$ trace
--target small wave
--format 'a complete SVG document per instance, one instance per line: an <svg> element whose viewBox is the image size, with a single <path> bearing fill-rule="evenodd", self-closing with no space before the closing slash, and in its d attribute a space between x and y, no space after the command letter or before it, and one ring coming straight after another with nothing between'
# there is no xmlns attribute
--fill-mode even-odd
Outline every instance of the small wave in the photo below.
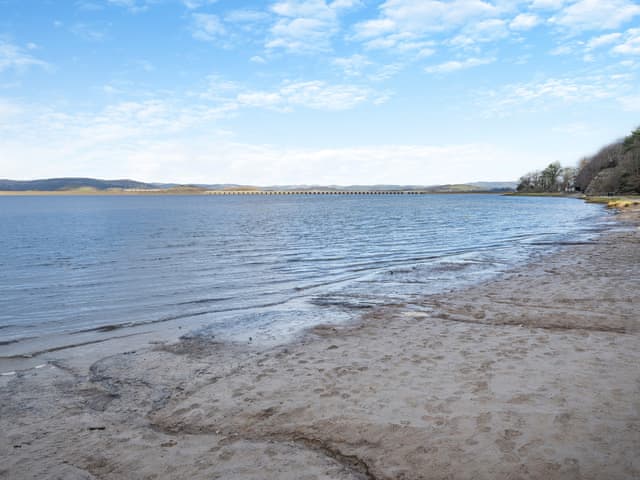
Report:
<svg viewBox="0 0 640 480"><path fill-rule="evenodd" d="M591 245L596 242L591 241L539 241L537 242L531 242L530 245L537 246L570 246Z"/></svg>
<svg viewBox="0 0 640 480"><path fill-rule="evenodd" d="M96 332L100 332L98 333L114 331L120 329L130 327L136 324L129 322L128 323L114 324L104 325L75 331L70 334L74 335L83 333Z"/></svg>
<svg viewBox="0 0 640 480"><path fill-rule="evenodd" d="M174 304L177 306L181 306L198 305L216 303L233 299L233 297L218 297L216 298L206 298L195 300L182 302Z"/></svg>

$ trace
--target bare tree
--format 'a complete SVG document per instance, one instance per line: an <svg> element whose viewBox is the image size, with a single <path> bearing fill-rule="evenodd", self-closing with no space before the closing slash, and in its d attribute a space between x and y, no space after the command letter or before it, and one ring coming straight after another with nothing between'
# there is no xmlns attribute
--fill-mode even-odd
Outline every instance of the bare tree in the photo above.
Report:
<svg viewBox="0 0 640 480"><path fill-rule="evenodd" d="M562 168L560 162L553 162L546 167L542 172L543 190L547 192L553 192L558 191L558 178L560 175Z"/></svg>
<svg viewBox="0 0 640 480"><path fill-rule="evenodd" d="M577 168L573 167L565 167L561 169L560 178L560 187L562 191L567 192L574 191L575 187L575 180L577 172Z"/></svg>

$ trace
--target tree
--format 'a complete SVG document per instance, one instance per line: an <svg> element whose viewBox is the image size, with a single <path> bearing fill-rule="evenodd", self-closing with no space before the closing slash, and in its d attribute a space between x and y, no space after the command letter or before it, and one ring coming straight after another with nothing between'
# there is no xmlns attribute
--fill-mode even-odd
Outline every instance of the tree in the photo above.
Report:
<svg viewBox="0 0 640 480"><path fill-rule="evenodd" d="M594 155L583 159L580 163L579 169L576 176L575 185L581 191L585 192L589 190L593 191L594 184L602 182L593 182L602 170L616 168L624 155L622 142L618 141L604 147ZM606 193L606 191L599 190L600 193Z"/></svg>
<svg viewBox="0 0 640 480"><path fill-rule="evenodd" d="M630 161L631 173L636 176L640 175L640 127L635 130L628 136L627 136L623 142L623 146L625 153L625 155L630 157Z"/></svg>
<svg viewBox="0 0 640 480"><path fill-rule="evenodd" d="M628 136L624 139L623 143L626 152L633 151L640 149L640 127L638 127Z"/></svg>
<svg viewBox="0 0 640 480"><path fill-rule="evenodd" d="M577 171L577 169L573 167L565 167L561 169L560 178L560 187L562 191L566 192L574 190L575 186L575 182Z"/></svg>
<svg viewBox="0 0 640 480"><path fill-rule="evenodd" d="M534 171L520 177L517 191L522 192L534 192L538 193L547 192L556 192L568 188L569 185L573 186L575 175L575 169L571 168L567 169L562 168L559 162L554 162L542 171ZM559 177L563 175L561 180Z"/></svg>
<svg viewBox="0 0 640 480"><path fill-rule="evenodd" d="M542 172L543 190L547 192L552 192L558 190L558 178L562 170L562 168L559 162L553 162L546 167Z"/></svg>

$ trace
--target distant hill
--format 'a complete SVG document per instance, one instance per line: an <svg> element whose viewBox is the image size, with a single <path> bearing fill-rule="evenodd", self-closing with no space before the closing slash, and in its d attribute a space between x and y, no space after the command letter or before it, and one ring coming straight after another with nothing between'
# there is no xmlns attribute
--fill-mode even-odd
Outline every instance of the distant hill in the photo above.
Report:
<svg viewBox="0 0 640 480"><path fill-rule="evenodd" d="M473 182L468 184L479 188L486 191L510 191L515 190L517 186L517 182Z"/></svg>
<svg viewBox="0 0 640 480"><path fill-rule="evenodd" d="M423 186L417 185L351 185L347 186L331 185L287 185L260 187L256 186L233 184L191 184L187 185L175 183L148 183L125 179L119 180L104 180L89 178L55 178L37 180L21 181L0 179L0 191L9 191L16 192L27 191L50 192L60 192L87 189L91 189L99 191L116 190L156 190L169 191L173 193L186 192L193 193L209 191L325 191L339 192L380 191L414 191L440 193L497 192L516 190L516 182L478 182L466 184L458 184Z"/></svg>
<svg viewBox="0 0 640 480"><path fill-rule="evenodd" d="M159 188L151 184L130 180L103 180L88 178L56 178L49 179L22 181L0 179L0 191L61 191L78 189L83 188L90 188L98 190L119 189L150 189Z"/></svg>

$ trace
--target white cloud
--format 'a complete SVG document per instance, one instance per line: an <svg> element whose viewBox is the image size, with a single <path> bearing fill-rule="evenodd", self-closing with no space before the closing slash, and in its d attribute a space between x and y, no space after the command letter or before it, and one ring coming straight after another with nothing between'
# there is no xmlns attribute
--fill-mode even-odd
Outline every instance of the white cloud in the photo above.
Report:
<svg viewBox="0 0 640 480"><path fill-rule="evenodd" d="M107 3L115 6L127 8L129 10L133 13L143 12L148 9L151 4L156 2L153 0L107 0Z"/></svg>
<svg viewBox="0 0 640 480"><path fill-rule="evenodd" d="M448 43L455 47L469 48L478 43L493 42L507 37L509 34L506 27L506 22L500 19L490 19L471 23L461 30L459 34L452 39Z"/></svg>
<svg viewBox="0 0 640 480"><path fill-rule="evenodd" d="M335 58L332 62L335 66L339 67L344 73L347 76L357 77L362 75L365 69L373 64L373 62L369 61L365 55L355 54L349 57L345 57Z"/></svg>
<svg viewBox="0 0 640 480"><path fill-rule="evenodd" d="M536 15L523 13L518 15L509 23L509 27L513 30L528 30L533 28L540 23L540 18Z"/></svg>
<svg viewBox="0 0 640 480"><path fill-rule="evenodd" d="M615 33L607 34L595 37L588 41L586 46L587 50L592 50L615 42L623 35L616 31Z"/></svg>
<svg viewBox="0 0 640 480"><path fill-rule="evenodd" d="M382 18L362 22L355 25L356 35L355 33L355 38L360 39L369 39L387 34L395 31L397 27L396 23L392 20L388 18Z"/></svg>
<svg viewBox="0 0 640 480"><path fill-rule="evenodd" d="M182 0L182 2L185 6L186 8L191 9L196 9L201 7L201 6L213 4L217 2L219 0Z"/></svg>
<svg viewBox="0 0 640 480"><path fill-rule="evenodd" d="M574 50L574 46L566 44L562 45L559 45L553 49L549 52L550 54L555 56L566 55L572 54Z"/></svg>
<svg viewBox="0 0 640 480"><path fill-rule="evenodd" d="M497 13L497 8L490 3L480 0L454 0L447 2L435 0L387 0L381 6L382 17L391 20L400 31L419 33L427 31L438 31L447 30L465 23L469 20L477 21L484 17L493 16Z"/></svg>
<svg viewBox="0 0 640 480"><path fill-rule="evenodd" d="M445 62L434 66L426 67L425 70L428 73L444 74L466 69L488 64L492 63L496 60L493 58L470 58L458 62L457 60Z"/></svg>
<svg viewBox="0 0 640 480"><path fill-rule="evenodd" d="M388 80L398 74L404 67L404 65L400 63L391 63L393 64L382 65L378 70L373 73L369 74L368 77L370 80L375 82Z"/></svg>
<svg viewBox="0 0 640 480"><path fill-rule="evenodd" d="M164 0L106 0L106 4L125 8L134 13L143 12L147 10L153 5L161 3ZM173 0L177 3L180 3L190 10L194 10L204 6L213 4L218 2L218 0ZM84 9L97 9L101 7L99 5L85 0L81 0L78 2Z"/></svg>
<svg viewBox="0 0 640 480"><path fill-rule="evenodd" d="M532 0L530 7L534 9L556 10L562 7L566 2L566 0Z"/></svg>
<svg viewBox="0 0 640 480"><path fill-rule="evenodd" d="M345 110L371 99L372 92L368 89L350 85L329 85L321 81L312 81L310 82L302 82L292 83L284 86L281 90L282 95L286 98L289 104L296 105L323 110Z"/></svg>
<svg viewBox="0 0 640 480"><path fill-rule="evenodd" d="M0 40L0 72L8 70L15 70L22 71L32 67L48 68L48 64L45 62L36 58L19 46Z"/></svg>
<svg viewBox="0 0 640 480"><path fill-rule="evenodd" d="M336 9L349 9L357 7L361 7L363 5L361 0L333 0L330 5L331 8Z"/></svg>
<svg viewBox="0 0 640 480"><path fill-rule="evenodd" d="M560 11L555 16L550 19L550 23L567 28L572 31L614 29L631 20L640 14L640 6L635 2L628 0L578 0Z"/></svg>
<svg viewBox="0 0 640 480"><path fill-rule="evenodd" d="M226 30L224 26L217 15L202 13L196 13L192 15L192 26L191 31L194 38L205 41L212 41L218 39L225 34Z"/></svg>
<svg viewBox="0 0 640 480"><path fill-rule="evenodd" d="M623 42L612 49L612 52L619 54L623 54L640 55L640 28L635 28L627 31Z"/></svg>
<svg viewBox="0 0 640 480"><path fill-rule="evenodd" d="M208 83L205 89L199 92L190 92L190 96L206 101L235 114L240 108L265 108L282 112L290 112L299 107L317 110L334 111L347 110L364 103L378 104L387 100L389 95L364 86L348 84L333 84L320 80L296 81L286 81L276 87L267 89L252 89L234 82L227 81L215 75L208 77Z"/></svg>
<svg viewBox="0 0 640 480"><path fill-rule="evenodd" d="M610 100L623 104L623 98L638 90L633 81L633 76L625 74L587 75L576 77L568 77L552 78L524 83L509 84L498 89L474 93L475 97L479 106L484 109L486 116L500 116L509 115L516 111L537 111L557 108L567 103L585 103Z"/></svg>
<svg viewBox="0 0 640 480"><path fill-rule="evenodd" d="M459 30L456 40L448 43L454 46L468 46L476 42L491 41L505 36L504 21L498 17L503 10L512 8L504 2L492 3L480 0L454 0L446 2L439 0L387 0L379 6L379 17L354 24L352 39L362 42L367 49L388 49L400 54L411 55L420 58L433 54L434 35Z"/></svg>
<svg viewBox="0 0 640 480"><path fill-rule="evenodd" d="M410 33L395 33L371 39L365 42L365 47L370 50L380 49L393 51L394 54L405 55L418 59L427 57L431 55L435 52L434 47L436 43L432 40L425 40L418 36Z"/></svg>
<svg viewBox="0 0 640 480"><path fill-rule="evenodd" d="M270 29L270 34L264 46L268 49L280 49L293 53L302 54L327 51L331 50L331 39L339 30L339 15L347 9L360 5L360 2L351 0L337 1L328 4L325 0L282 0L272 5L271 10L279 17Z"/></svg>
<svg viewBox="0 0 640 480"><path fill-rule="evenodd" d="M251 91L239 93L236 98L239 104L250 107L273 108L281 108L284 101L283 97L277 92Z"/></svg>
<svg viewBox="0 0 640 480"><path fill-rule="evenodd" d="M232 96L242 89L241 85L232 81L226 80L218 75L209 75L207 78L207 84L205 89L197 92L190 92L189 95L198 98L220 103L223 102L228 102Z"/></svg>
<svg viewBox="0 0 640 480"><path fill-rule="evenodd" d="M253 23L262 22L266 20L270 17L268 13L262 11L241 9L242 10L235 10L225 13L225 21L233 23Z"/></svg>
<svg viewBox="0 0 640 480"><path fill-rule="evenodd" d="M292 53L306 53L330 50L330 39L337 32L337 28L334 22L316 18L301 18L285 19L279 20L271 29L271 36L265 45L267 49L282 49Z"/></svg>
<svg viewBox="0 0 640 480"><path fill-rule="evenodd" d="M386 95L374 91L368 88L359 86L342 84L332 85L322 81L308 81L304 82L287 82L275 91L242 91L237 95L236 100L240 106L245 106L275 109L281 111L289 111L296 107L301 107L319 110L334 111L346 110L365 102L379 103L386 100Z"/></svg>

